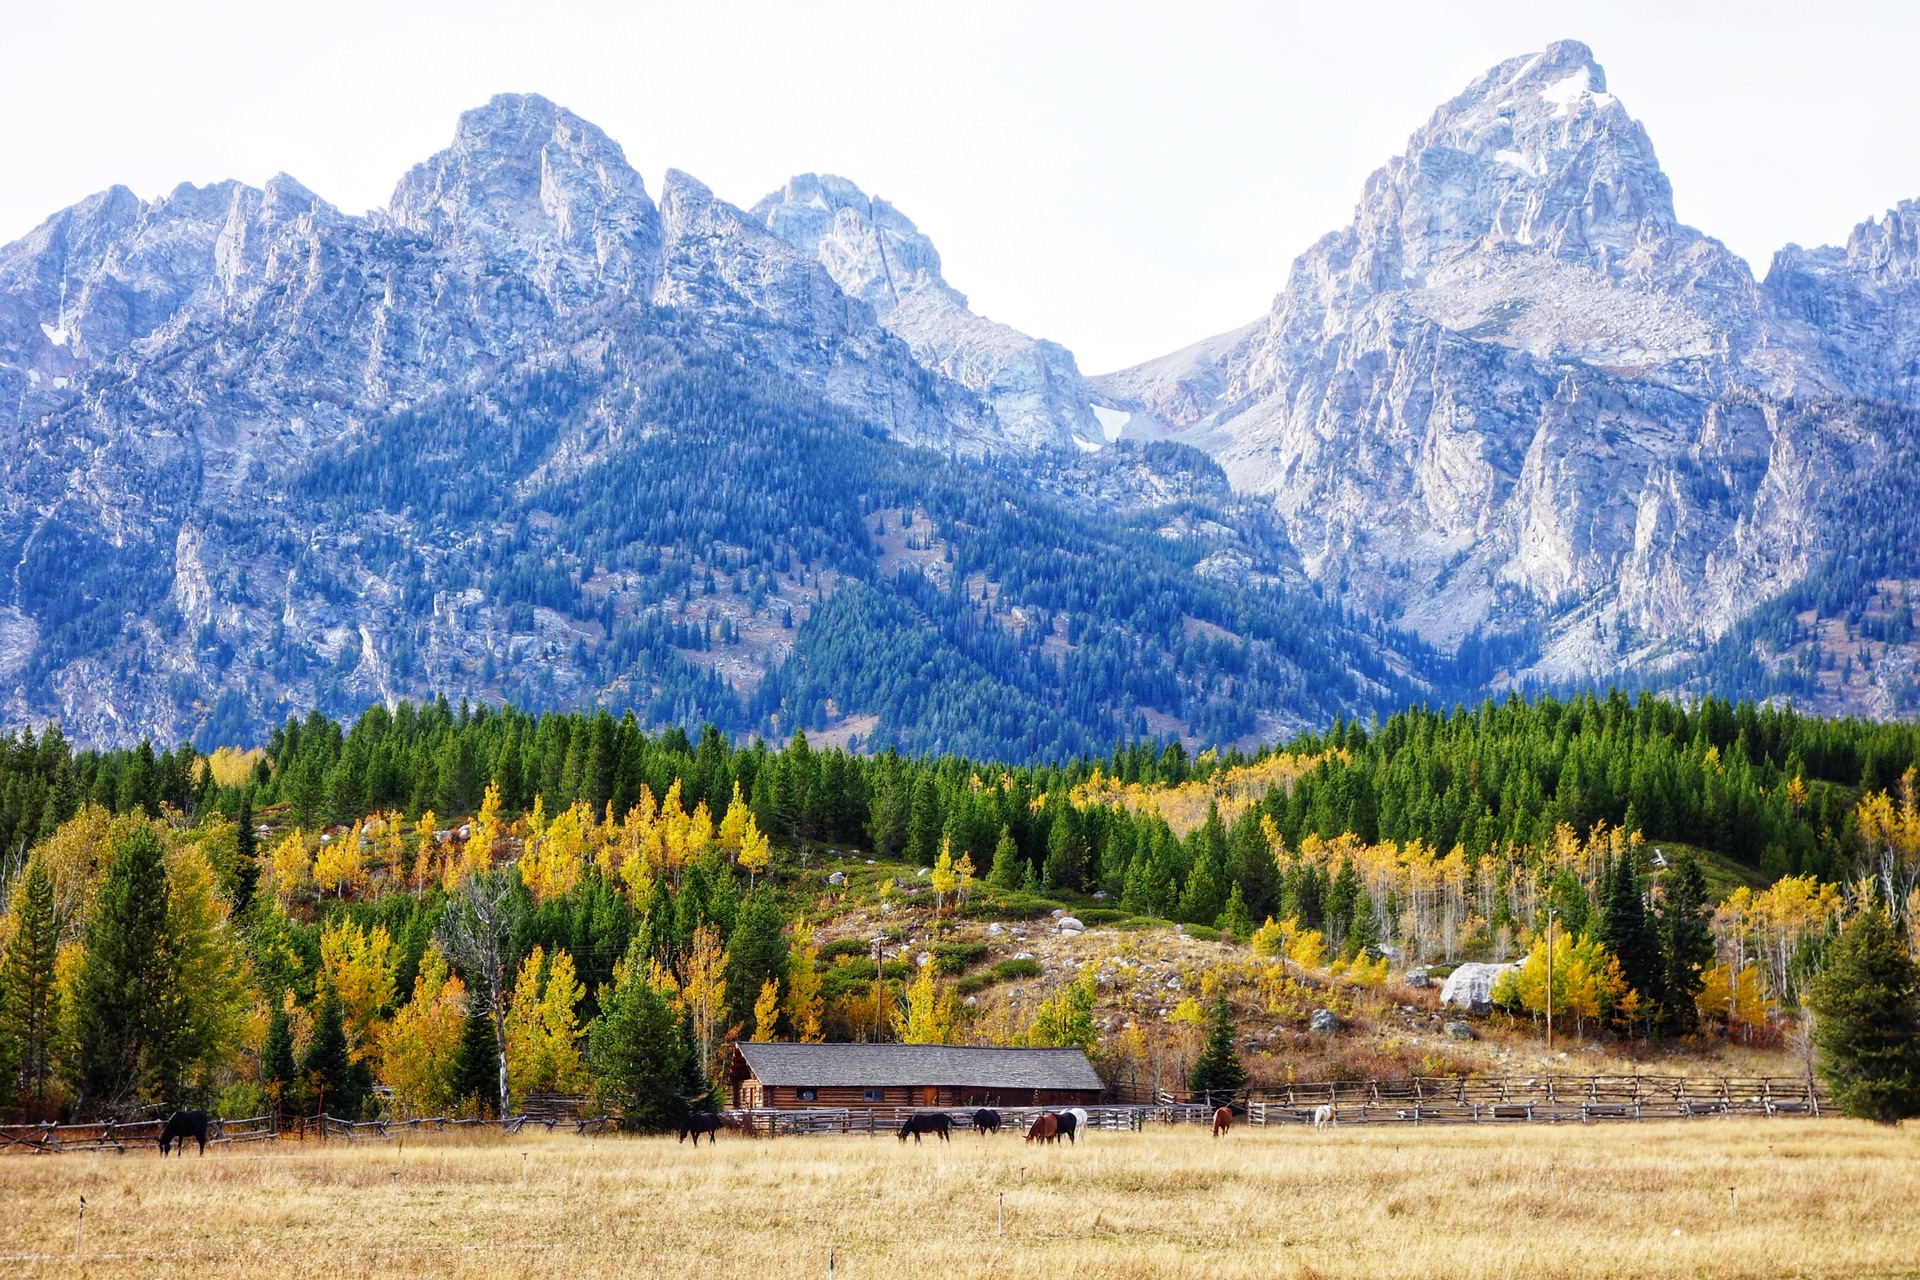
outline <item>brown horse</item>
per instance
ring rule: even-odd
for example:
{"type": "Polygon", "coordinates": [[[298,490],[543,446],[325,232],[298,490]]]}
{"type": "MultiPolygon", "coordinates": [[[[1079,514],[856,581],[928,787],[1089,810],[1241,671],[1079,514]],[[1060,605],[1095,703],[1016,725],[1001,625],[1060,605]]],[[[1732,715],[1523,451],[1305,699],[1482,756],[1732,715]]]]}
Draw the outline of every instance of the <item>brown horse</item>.
{"type": "Polygon", "coordinates": [[[1215,1139],[1229,1132],[1232,1126],[1233,1118],[1231,1108],[1223,1105],[1214,1112],[1212,1124],[1212,1133],[1215,1139]]]}
{"type": "Polygon", "coordinates": [[[1026,1137],[1027,1142],[1040,1141],[1050,1143],[1054,1141],[1058,1132],[1058,1121],[1052,1113],[1043,1113],[1035,1118],[1026,1137]]]}

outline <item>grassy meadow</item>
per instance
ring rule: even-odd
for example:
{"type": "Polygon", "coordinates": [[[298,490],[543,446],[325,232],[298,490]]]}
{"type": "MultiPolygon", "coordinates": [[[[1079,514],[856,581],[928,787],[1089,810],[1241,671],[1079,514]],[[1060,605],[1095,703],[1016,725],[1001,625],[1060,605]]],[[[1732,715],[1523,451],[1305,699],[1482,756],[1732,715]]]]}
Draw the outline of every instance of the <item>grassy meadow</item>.
{"type": "Polygon", "coordinates": [[[1035,1148],[1010,1135],[904,1147],[890,1137],[750,1140],[731,1135],[696,1151],[667,1139],[544,1135],[239,1147],[162,1163],[155,1153],[0,1157],[0,1272],[23,1275],[364,1276],[826,1276],[877,1277],[1363,1276],[1367,1277],[1920,1276],[1920,1133],[1842,1121],[1730,1120],[1653,1125],[1239,1130],[1216,1142],[1197,1126],[1092,1136],[1077,1147],[1035,1148]],[[1004,1236],[995,1225],[998,1197],[1004,1196],[1004,1236]],[[87,1208],[75,1250],[78,1196],[87,1208]]]}

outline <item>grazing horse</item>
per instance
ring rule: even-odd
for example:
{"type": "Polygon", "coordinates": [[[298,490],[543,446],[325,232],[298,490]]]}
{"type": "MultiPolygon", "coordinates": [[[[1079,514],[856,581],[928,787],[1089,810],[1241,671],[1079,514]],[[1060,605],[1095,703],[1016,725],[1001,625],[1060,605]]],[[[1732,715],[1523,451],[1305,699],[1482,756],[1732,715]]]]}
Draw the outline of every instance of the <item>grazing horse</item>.
{"type": "Polygon", "coordinates": [[[1074,1118],[1074,1129],[1069,1134],[1069,1138],[1073,1137],[1075,1133],[1082,1134],[1086,1133],[1090,1124],[1087,1112],[1079,1107],[1067,1110],[1066,1114],[1074,1118]]]}
{"type": "Polygon", "coordinates": [[[1056,1122],[1056,1137],[1063,1137],[1071,1142],[1075,1141],[1078,1125],[1076,1112],[1070,1110],[1061,1112],[1052,1113],[1056,1122]]]}
{"type": "Polygon", "coordinates": [[[173,1143],[178,1140],[180,1156],[184,1156],[185,1142],[189,1137],[198,1141],[200,1154],[204,1156],[209,1124],[209,1118],[205,1111],[176,1111],[167,1121],[158,1138],[159,1146],[163,1159],[169,1154],[173,1143]]]}
{"type": "Polygon", "coordinates": [[[1041,1141],[1050,1143],[1058,1136],[1058,1118],[1051,1113],[1042,1113],[1034,1119],[1026,1137],[1027,1142],[1041,1141]]]}
{"type": "Polygon", "coordinates": [[[997,1110],[983,1108],[974,1112],[971,1119],[972,1127],[977,1131],[983,1133],[998,1133],[1002,1126],[1002,1117],[997,1110]]]}
{"type": "Polygon", "coordinates": [[[951,1118],[943,1112],[921,1112],[909,1116],[900,1126],[897,1136],[903,1144],[910,1134],[917,1145],[923,1134],[935,1134],[944,1141],[950,1141],[951,1118]]]}
{"type": "Polygon", "coordinates": [[[723,1125],[723,1118],[716,1112],[691,1112],[682,1121],[679,1128],[679,1142],[685,1142],[690,1135],[696,1148],[701,1135],[706,1135],[711,1143],[717,1143],[717,1132],[723,1125]]]}
{"type": "Polygon", "coordinates": [[[1215,1110],[1212,1121],[1212,1135],[1216,1139],[1230,1131],[1233,1121],[1233,1114],[1231,1108],[1227,1106],[1222,1106],[1215,1110]]]}
{"type": "Polygon", "coordinates": [[[1312,1122],[1316,1130],[1322,1130],[1333,1126],[1336,1121],[1334,1106],[1322,1104],[1314,1109],[1312,1122]]]}

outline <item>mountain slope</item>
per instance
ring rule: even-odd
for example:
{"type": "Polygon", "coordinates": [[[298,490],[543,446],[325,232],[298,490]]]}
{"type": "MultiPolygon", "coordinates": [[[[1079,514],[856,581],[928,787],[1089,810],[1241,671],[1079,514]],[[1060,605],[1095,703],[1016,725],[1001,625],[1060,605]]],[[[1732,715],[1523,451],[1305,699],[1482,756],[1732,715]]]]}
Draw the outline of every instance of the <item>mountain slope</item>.
{"type": "Polygon", "coordinates": [[[1911,278],[1900,219],[1862,229],[1847,254],[1787,252],[1763,289],[1721,244],[1680,223],[1648,136],[1614,96],[1586,46],[1565,42],[1495,67],[1447,104],[1366,184],[1353,222],[1304,253],[1267,317],[1253,328],[1132,371],[1089,380],[1095,399],[1210,452],[1241,491],[1269,498],[1312,575],[1352,608],[1398,621],[1444,649],[1478,634],[1537,635],[1540,646],[1523,674],[1559,681],[1656,672],[1728,634],[1755,608],[1832,565],[1848,518],[1846,496],[1891,456],[1860,400],[1901,391],[1901,343],[1911,278]]]}

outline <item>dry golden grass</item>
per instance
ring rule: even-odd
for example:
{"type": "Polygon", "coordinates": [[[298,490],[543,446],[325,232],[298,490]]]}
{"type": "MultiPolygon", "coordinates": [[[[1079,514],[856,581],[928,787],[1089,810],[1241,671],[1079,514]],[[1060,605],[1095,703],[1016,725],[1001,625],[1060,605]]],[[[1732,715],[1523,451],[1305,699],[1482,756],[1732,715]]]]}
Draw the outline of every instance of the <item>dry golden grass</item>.
{"type": "Polygon", "coordinates": [[[903,1147],[888,1136],[754,1141],[732,1136],[697,1151],[662,1139],[531,1137],[239,1148],[162,1164],[154,1153],[0,1158],[0,1271],[15,1274],[254,1276],[494,1275],[779,1277],[825,1275],[831,1247],[840,1277],[933,1277],[1356,1276],[1370,1277],[1876,1276],[1920,1274],[1920,1194],[1913,1177],[1920,1135],[1837,1121],[1771,1120],[1628,1126],[1238,1130],[1218,1142],[1196,1127],[1095,1135],[1075,1148],[1036,1149],[1009,1135],[903,1147]],[[74,1208],[84,1193],[88,1209],[77,1263],[74,1208]],[[996,1196],[1004,1193],[1006,1235],[996,1236],[996,1196]]]}

